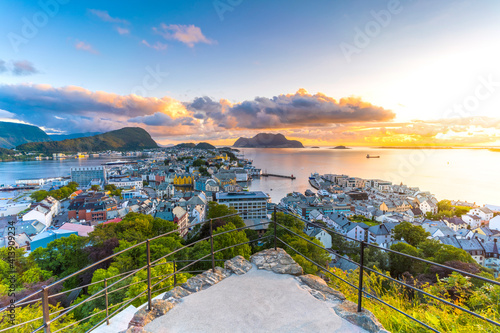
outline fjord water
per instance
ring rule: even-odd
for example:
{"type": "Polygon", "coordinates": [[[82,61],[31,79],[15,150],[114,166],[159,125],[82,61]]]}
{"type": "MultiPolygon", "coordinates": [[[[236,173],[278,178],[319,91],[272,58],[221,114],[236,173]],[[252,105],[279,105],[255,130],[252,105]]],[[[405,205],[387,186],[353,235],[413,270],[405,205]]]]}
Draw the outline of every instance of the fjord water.
{"type": "Polygon", "coordinates": [[[252,159],[255,166],[261,168],[264,172],[287,175],[294,175],[298,179],[292,180],[271,177],[253,181],[249,190],[262,190],[270,194],[274,203],[291,191],[298,191],[302,192],[311,187],[308,181],[310,174],[314,172],[321,174],[331,173],[338,174],[345,174],[366,179],[378,179],[389,180],[396,184],[403,183],[407,185],[419,187],[423,191],[431,191],[438,199],[463,200],[480,204],[491,204],[500,205],[500,153],[484,149],[387,149],[357,148],[342,150],[324,148],[284,149],[259,149],[247,148],[241,150],[245,158],[252,159]],[[380,156],[380,158],[367,159],[366,154],[380,156]]]}
{"type": "MultiPolygon", "coordinates": [[[[334,173],[369,179],[379,179],[390,180],[397,184],[402,182],[410,186],[417,186],[436,195],[438,199],[465,200],[482,204],[491,204],[500,205],[500,152],[495,152],[484,149],[387,149],[357,148],[342,150],[324,148],[284,149],[270,149],[242,148],[243,157],[254,160],[253,164],[264,172],[297,176],[295,180],[270,177],[253,180],[249,190],[261,190],[271,195],[273,202],[277,202],[288,193],[295,191],[303,192],[310,187],[308,180],[310,174],[316,172],[320,174],[334,173]],[[377,159],[366,159],[367,154],[381,156],[377,159]]],[[[83,166],[95,166],[119,158],[51,160],[43,161],[9,162],[0,163],[0,184],[14,184],[16,179],[64,176],[69,176],[70,167],[83,166]]]]}

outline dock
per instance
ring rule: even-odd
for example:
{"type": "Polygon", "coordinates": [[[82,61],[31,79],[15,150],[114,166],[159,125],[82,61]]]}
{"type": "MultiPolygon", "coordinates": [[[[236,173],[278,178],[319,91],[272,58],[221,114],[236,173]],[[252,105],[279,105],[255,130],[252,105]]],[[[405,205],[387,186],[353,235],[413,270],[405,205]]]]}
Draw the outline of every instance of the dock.
{"type": "Polygon", "coordinates": [[[0,191],[9,191],[24,190],[29,190],[38,188],[35,186],[21,186],[19,187],[0,187],[0,191]]]}
{"type": "Polygon", "coordinates": [[[262,173],[261,176],[264,177],[275,177],[291,179],[293,180],[297,178],[296,177],[292,175],[290,176],[286,175],[282,175],[266,173],[262,173]]]}

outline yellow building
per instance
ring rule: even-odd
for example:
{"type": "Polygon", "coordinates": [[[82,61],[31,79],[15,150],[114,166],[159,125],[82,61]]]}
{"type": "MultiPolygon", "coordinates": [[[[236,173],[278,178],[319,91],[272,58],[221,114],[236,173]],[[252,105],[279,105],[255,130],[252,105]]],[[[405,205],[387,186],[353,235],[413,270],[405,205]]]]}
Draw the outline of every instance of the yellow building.
{"type": "Polygon", "coordinates": [[[186,174],[180,175],[176,174],[173,180],[173,184],[176,186],[193,186],[194,182],[194,176],[186,174]]]}

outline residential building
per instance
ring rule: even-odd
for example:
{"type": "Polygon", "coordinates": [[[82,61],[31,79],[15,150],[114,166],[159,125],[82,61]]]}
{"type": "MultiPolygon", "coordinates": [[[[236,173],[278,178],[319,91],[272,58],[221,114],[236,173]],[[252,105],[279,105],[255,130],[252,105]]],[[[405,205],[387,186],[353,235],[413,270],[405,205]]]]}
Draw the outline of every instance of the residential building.
{"type": "Polygon", "coordinates": [[[139,190],[143,188],[143,182],[142,178],[112,178],[108,180],[108,184],[110,185],[114,185],[118,188],[130,188],[139,189],[139,190]]]}
{"type": "Polygon", "coordinates": [[[99,180],[102,184],[106,183],[106,170],[104,166],[93,166],[91,167],[77,167],[71,168],[71,181],[75,182],[84,187],[89,186],[93,180],[99,180]]]}
{"type": "Polygon", "coordinates": [[[238,213],[248,212],[247,214],[243,214],[242,217],[245,219],[267,219],[267,203],[269,198],[264,192],[258,191],[254,192],[238,192],[220,193],[216,193],[216,199],[217,203],[226,205],[230,207],[234,207],[238,213]]]}

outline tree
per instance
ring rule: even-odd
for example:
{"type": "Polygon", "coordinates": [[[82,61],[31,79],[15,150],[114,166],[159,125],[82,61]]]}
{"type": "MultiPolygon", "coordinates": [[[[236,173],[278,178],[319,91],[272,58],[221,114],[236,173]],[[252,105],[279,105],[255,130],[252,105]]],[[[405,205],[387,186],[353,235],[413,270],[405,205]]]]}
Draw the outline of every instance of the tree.
{"type": "Polygon", "coordinates": [[[438,205],[438,212],[447,211],[451,211],[452,209],[451,201],[449,200],[443,200],[439,202],[438,201],[437,207],[438,205]]]}
{"type": "Polygon", "coordinates": [[[443,244],[437,240],[433,239],[427,239],[425,240],[419,244],[418,248],[421,249],[424,258],[431,260],[433,260],[433,259],[436,254],[443,246],[443,244]]]}
{"type": "MultiPolygon", "coordinates": [[[[249,241],[244,231],[236,231],[224,233],[224,232],[236,229],[235,225],[230,222],[216,229],[214,233],[214,251],[218,250],[238,244],[245,243],[249,241]]],[[[249,259],[251,254],[251,248],[247,243],[242,245],[236,246],[222,251],[215,254],[216,259],[231,259],[239,255],[249,259]]]]}
{"type": "MultiPolygon", "coordinates": [[[[212,229],[215,230],[220,227],[228,223],[232,223],[236,228],[240,228],[245,226],[243,219],[240,215],[234,215],[229,217],[219,218],[228,215],[236,214],[237,210],[233,207],[229,207],[226,205],[217,203],[212,201],[208,203],[208,208],[207,219],[213,219],[212,224],[212,229]]],[[[197,239],[201,239],[210,236],[210,224],[207,222],[203,224],[197,239]]]]}
{"type": "Polygon", "coordinates": [[[31,194],[30,197],[37,202],[44,200],[49,194],[49,192],[45,190],[38,190],[40,191],[36,191],[31,194]]]}
{"type": "MultiPolygon", "coordinates": [[[[424,263],[414,259],[412,259],[402,255],[390,252],[389,254],[390,262],[390,270],[392,276],[401,277],[403,273],[408,272],[414,275],[423,271],[424,267],[424,263]]],[[[421,251],[409,244],[404,243],[400,243],[394,244],[391,246],[391,250],[403,253],[416,257],[421,257],[421,251]]]]}
{"type": "Polygon", "coordinates": [[[107,184],[109,185],[105,185],[104,188],[105,191],[109,191],[112,192],[116,190],[118,188],[113,184],[107,184]]]}
{"type": "Polygon", "coordinates": [[[437,251],[434,258],[434,261],[442,264],[449,261],[458,261],[466,263],[475,263],[475,260],[467,252],[462,249],[449,245],[443,245],[442,248],[437,251]]]}
{"type": "Polygon", "coordinates": [[[149,182],[145,181],[143,181],[143,186],[149,186],[149,182]]]}
{"type": "Polygon", "coordinates": [[[210,174],[208,173],[208,169],[206,167],[200,166],[198,170],[202,176],[209,176],[210,174]]]}
{"type": "Polygon", "coordinates": [[[96,191],[100,191],[101,189],[99,185],[92,185],[91,188],[91,190],[96,191]]]}
{"type": "MultiPolygon", "coordinates": [[[[57,239],[51,242],[44,248],[38,248],[30,254],[30,259],[33,259],[35,263],[37,263],[41,269],[51,272],[59,278],[62,278],[83,268],[89,264],[88,258],[85,254],[84,249],[87,243],[87,238],[74,235],[57,239]]],[[[77,281],[73,281],[69,284],[75,284],[77,281]]]]}
{"type": "Polygon", "coordinates": [[[402,222],[396,226],[393,230],[394,239],[399,240],[404,239],[406,242],[414,247],[416,247],[430,235],[430,233],[425,231],[421,226],[415,226],[408,222],[402,222]]]}
{"type": "Polygon", "coordinates": [[[199,167],[204,166],[206,165],[206,161],[202,159],[198,159],[194,161],[192,165],[195,167],[199,167]]]}

